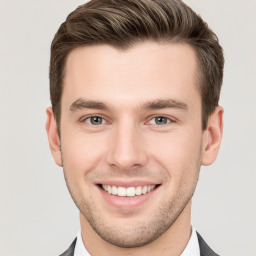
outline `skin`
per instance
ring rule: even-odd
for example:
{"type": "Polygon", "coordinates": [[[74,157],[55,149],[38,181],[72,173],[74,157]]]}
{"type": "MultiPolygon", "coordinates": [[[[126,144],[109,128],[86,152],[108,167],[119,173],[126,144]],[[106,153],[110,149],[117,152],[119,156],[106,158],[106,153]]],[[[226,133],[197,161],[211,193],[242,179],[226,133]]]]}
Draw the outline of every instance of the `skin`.
{"type": "Polygon", "coordinates": [[[222,120],[223,109],[219,106],[209,118],[206,130],[202,131],[201,102],[199,88],[197,59],[194,50],[186,44],[179,44],[144,42],[126,50],[119,50],[108,45],[87,46],[74,49],[68,57],[61,103],[61,139],[59,137],[51,106],[47,110],[47,121],[46,125],[51,151],[56,163],[63,168],[67,185],[72,197],[79,209],[83,241],[87,249],[91,255],[148,255],[180,255],[188,243],[191,233],[191,199],[197,183],[201,165],[211,165],[216,158],[221,141],[223,124],[222,120]],[[122,208],[114,206],[107,201],[97,184],[128,182],[132,184],[139,181],[159,185],[147,200],[133,208],[125,204],[122,208]],[[90,116],[99,116],[97,125],[91,122],[90,116]],[[164,117],[158,123],[156,117],[164,117]]]}

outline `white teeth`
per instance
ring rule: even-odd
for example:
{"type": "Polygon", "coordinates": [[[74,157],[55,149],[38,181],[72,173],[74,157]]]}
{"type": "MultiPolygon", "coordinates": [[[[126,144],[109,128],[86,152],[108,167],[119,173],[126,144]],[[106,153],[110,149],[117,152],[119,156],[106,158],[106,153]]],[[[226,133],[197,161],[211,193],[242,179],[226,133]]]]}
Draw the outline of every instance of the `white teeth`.
{"type": "Polygon", "coordinates": [[[118,194],[118,190],[116,186],[112,186],[112,193],[113,195],[117,195],[118,194]]]}
{"type": "Polygon", "coordinates": [[[126,189],[126,196],[132,197],[130,196],[135,196],[135,188],[134,187],[130,187],[126,189]]]}
{"type": "Polygon", "coordinates": [[[123,187],[118,187],[117,191],[118,191],[117,195],[122,197],[125,196],[126,196],[126,189],[123,187]]]}
{"type": "Polygon", "coordinates": [[[145,194],[146,194],[148,189],[147,186],[144,186],[142,189],[142,193],[145,194]]]}
{"type": "Polygon", "coordinates": [[[110,195],[112,191],[112,189],[110,185],[109,185],[107,185],[107,191],[110,195]]]}
{"type": "Polygon", "coordinates": [[[142,188],[143,187],[140,186],[136,187],[135,194],[137,195],[141,195],[142,193],[142,188]]]}
{"type": "Polygon", "coordinates": [[[102,187],[104,190],[110,194],[116,195],[122,197],[126,197],[124,196],[130,197],[143,195],[150,192],[151,191],[157,186],[155,185],[142,186],[134,187],[129,187],[127,188],[123,187],[119,187],[108,185],[103,184],[102,187]]]}

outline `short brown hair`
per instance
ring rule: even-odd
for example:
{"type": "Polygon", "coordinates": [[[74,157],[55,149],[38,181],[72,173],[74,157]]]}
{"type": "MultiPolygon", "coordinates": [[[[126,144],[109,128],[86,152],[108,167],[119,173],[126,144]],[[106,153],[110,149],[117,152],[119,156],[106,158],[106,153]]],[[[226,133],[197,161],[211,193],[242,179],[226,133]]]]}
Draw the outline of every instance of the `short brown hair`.
{"type": "Polygon", "coordinates": [[[63,87],[63,81],[65,70],[65,65],[68,54],[76,47],[81,46],[100,44],[106,44],[123,49],[134,46],[138,42],[142,42],[146,40],[152,40],[158,42],[186,43],[193,47],[197,55],[199,61],[200,79],[200,90],[202,102],[202,128],[205,129],[207,125],[208,117],[215,109],[218,105],[219,98],[223,77],[224,58],[222,48],[220,45],[217,37],[200,16],[196,14],[193,10],[180,0],[93,0],[83,5],[79,6],[76,10],[69,14],[65,22],[62,23],[55,36],[51,45],[50,74],[50,92],[52,105],[57,125],[60,129],[61,106],[60,105],[63,87]]]}

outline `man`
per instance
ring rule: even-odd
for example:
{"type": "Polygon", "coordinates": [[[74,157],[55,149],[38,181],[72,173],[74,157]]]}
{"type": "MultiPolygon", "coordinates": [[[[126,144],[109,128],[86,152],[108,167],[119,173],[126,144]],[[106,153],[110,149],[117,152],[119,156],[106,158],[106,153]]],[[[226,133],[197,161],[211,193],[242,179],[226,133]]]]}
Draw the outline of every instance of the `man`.
{"type": "Polygon", "coordinates": [[[180,0],[94,0],[77,8],[60,27],[52,42],[50,70],[50,88],[52,107],[47,108],[47,121],[46,126],[51,151],[56,163],[63,167],[65,179],[70,193],[80,212],[81,231],[70,247],[63,255],[190,255],[216,255],[191,225],[191,199],[197,183],[201,165],[210,165],[215,161],[221,142],[223,122],[223,109],[218,104],[222,81],[224,60],[222,50],[217,38],[204,21],[180,0]]]}

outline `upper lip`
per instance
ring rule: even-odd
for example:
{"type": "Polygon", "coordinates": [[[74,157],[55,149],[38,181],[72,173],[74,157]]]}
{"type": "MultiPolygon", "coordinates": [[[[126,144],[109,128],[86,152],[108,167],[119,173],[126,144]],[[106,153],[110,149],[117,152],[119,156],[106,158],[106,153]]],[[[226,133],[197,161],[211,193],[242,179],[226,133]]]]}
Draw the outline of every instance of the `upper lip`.
{"type": "Polygon", "coordinates": [[[160,182],[158,182],[147,180],[132,180],[128,181],[120,180],[103,180],[105,181],[101,181],[94,183],[97,185],[107,185],[119,187],[134,187],[141,186],[156,185],[160,185],[160,182]]]}

